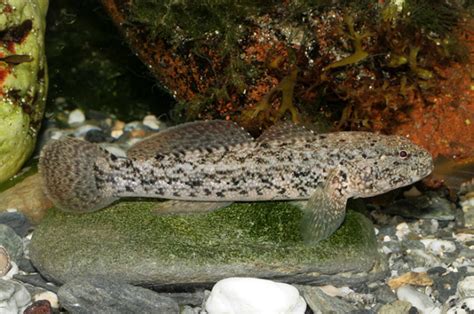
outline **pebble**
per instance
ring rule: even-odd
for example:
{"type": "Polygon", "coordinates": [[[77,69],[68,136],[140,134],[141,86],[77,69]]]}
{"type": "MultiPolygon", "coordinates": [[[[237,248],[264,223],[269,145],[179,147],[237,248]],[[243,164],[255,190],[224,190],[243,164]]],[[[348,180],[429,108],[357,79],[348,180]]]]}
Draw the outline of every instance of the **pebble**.
{"type": "Polygon", "coordinates": [[[0,246],[4,247],[8,254],[11,260],[15,262],[19,260],[23,254],[23,241],[16,233],[13,229],[6,225],[2,224],[0,227],[0,246]]]}
{"type": "Polygon", "coordinates": [[[358,310],[356,306],[342,299],[330,295],[323,291],[320,287],[308,286],[297,286],[297,287],[307,304],[314,313],[333,313],[337,314],[341,313],[352,313],[358,310]]]}
{"type": "Polygon", "coordinates": [[[474,313],[474,297],[467,297],[469,298],[459,299],[454,299],[454,303],[453,301],[452,304],[449,304],[446,314],[470,314],[474,313]]]}
{"type": "Polygon", "coordinates": [[[117,281],[110,280],[105,278],[83,278],[79,277],[59,287],[58,295],[60,304],[70,313],[167,313],[171,314],[175,313],[179,313],[179,307],[177,302],[170,298],[144,288],[135,286],[117,281]]]}
{"type": "Polygon", "coordinates": [[[396,301],[386,304],[381,307],[377,313],[378,314],[394,314],[407,313],[411,313],[410,310],[412,306],[409,302],[405,301],[397,300],[396,301]]]}
{"type": "Polygon", "coordinates": [[[0,277],[2,277],[6,275],[10,270],[12,266],[9,255],[6,249],[2,246],[0,246],[0,277]]]}
{"type": "Polygon", "coordinates": [[[474,297],[474,276],[468,276],[458,283],[457,288],[457,295],[461,298],[470,297],[474,297]]]}
{"type": "Polygon", "coordinates": [[[455,244],[451,241],[436,239],[422,239],[421,241],[425,246],[428,251],[437,255],[438,256],[442,255],[445,253],[449,253],[453,252],[457,249],[456,248],[455,244]]]}
{"type": "Polygon", "coordinates": [[[85,120],[85,115],[82,110],[78,109],[75,109],[69,113],[68,120],[68,124],[71,125],[75,125],[82,124],[85,120]]]}
{"type": "Polygon", "coordinates": [[[145,116],[142,123],[143,123],[143,125],[153,130],[157,130],[160,129],[160,123],[156,117],[157,116],[152,115],[149,115],[145,116]]]}
{"type": "Polygon", "coordinates": [[[27,289],[20,284],[11,281],[0,279],[0,308],[2,311],[2,313],[22,313],[31,300],[31,297],[27,289]]]}
{"type": "Polygon", "coordinates": [[[53,312],[52,306],[48,300],[39,300],[34,302],[30,305],[24,310],[23,314],[52,314],[53,312]]]}
{"type": "Polygon", "coordinates": [[[405,285],[397,289],[397,296],[399,300],[408,302],[418,309],[422,314],[436,313],[440,313],[440,309],[437,308],[432,300],[425,294],[419,291],[413,287],[409,285],[405,285]]]}
{"type": "Polygon", "coordinates": [[[296,288],[290,285],[263,279],[244,277],[240,278],[236,277],[222,279],[216,283],[213,288],[210,295],[205,304],[205,310],[210,314],[228,313],[231,314],[245,313],[249,314],[270,313],[285,313],[292,314],[305,313],[306,308],[306,304],[296,288]]]}
{"type": "Polygon", "coordinates": [[[28,234],[32,227],[25,215],[19,212],[1,212],[0,215],[0,224],[3,224],[8,226],[14,230],[20,237],[24,237],[28,234]]]}
{"type": "Polygon", "coordinates": [[[33,295],[33,299],[35,302],[42,301],[47,301],[50,306],[51,307],[56,309],[59,308],[59,300],[57,294],[54,293],[50,291],[45,291],[33,295]]]}

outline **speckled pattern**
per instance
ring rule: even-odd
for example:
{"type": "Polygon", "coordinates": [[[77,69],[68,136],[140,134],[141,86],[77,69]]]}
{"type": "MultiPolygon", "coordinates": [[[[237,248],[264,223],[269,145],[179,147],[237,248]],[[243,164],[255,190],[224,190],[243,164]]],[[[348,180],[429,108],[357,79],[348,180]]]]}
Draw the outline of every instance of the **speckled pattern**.
{"type": "Polygon", "coordinates": [[[127,158],[119,158],[104,151],[92,144],[71,138],[65,138],[51,143],[43,150],[40,161],[40,170],[45,180],[47,193],[58,207],[76,211],[88,211],[101,208],[120,197],[154,197],[198,201],[224,201],[310,200],[306,206],[309,221],[324,221],[336,215],[338,222],[336,229],[343,220],[346,200],[351,197],[368,197],[410,184],[428,175],[433,168],[431,155],[405,138],[364,132],[344,132],[317,134],[298,126],[287,123],[269,129],[255,140],[242,129],[227,121],[210,121],[185,124],[151,137],[131,148],[127,158]],[[317,216],[314,212],[316,207],[323,208],[317,216]],[[93,197],[94,201],[83,200],[89,196],[93,197]],[[175,141],[169,145],[170,137],[175,141]]]}

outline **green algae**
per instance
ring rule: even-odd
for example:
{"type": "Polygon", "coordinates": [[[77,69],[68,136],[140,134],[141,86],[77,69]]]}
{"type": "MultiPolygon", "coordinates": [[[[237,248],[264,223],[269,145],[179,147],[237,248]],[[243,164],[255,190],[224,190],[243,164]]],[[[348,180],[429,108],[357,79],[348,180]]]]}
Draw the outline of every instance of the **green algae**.
{"type": "Polygon", "coordinates": [[[86,215],[74,215],[52,209],[36,231],[33,242],[41,242],[48,247],[47,252],[55,251],[55,258],[62,259],[70,255],[77,255],[78,251],[83,250],[80,254],[86,256],[97,250],[98,244],[109,256],[105,259],[112,263],[132,262],[122,252],[127,251],[146,252],[150,259],[163,263],[170,262],[190,263],[196,265],[209,263],[210,258],[216,264],[227,264],[247,262],[255,263],[296,265],[300,263],[305,265],[320,264],[332,260],[347,261],[363,252],[367,256],[376,254],[371,250],[377,246],[371,223],[359,213],[349,211],[341,228],[328,239],[313,246],[304,246],[299,230],[299,222],[302,215],[299,209],[287,202],[237,203],[211,213],[186,215],[156,215],[153,209],[160,203],[148,202],[123,202],[104,210],[86,215]],[[51,242],[51,237],[62,240],[55,244],[51,242]]]}

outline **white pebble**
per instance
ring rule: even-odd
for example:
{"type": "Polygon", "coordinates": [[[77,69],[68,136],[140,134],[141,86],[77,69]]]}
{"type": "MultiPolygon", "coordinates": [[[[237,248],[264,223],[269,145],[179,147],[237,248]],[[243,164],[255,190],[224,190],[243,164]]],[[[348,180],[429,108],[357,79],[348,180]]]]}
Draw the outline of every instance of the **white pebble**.
{"type": "Polygon", "coordinates": [[[121,136],[122,136],[124,132],[122,131],[124,130],[112,130],[111,132],[111,136],[116,139],[117,139],[121,136]]]}
{"type": "Polygon", "coordinates": [[[303,314],[306,309],[306,304],[296,288],[290,285],[257,278],[228,278],[217,282],[205,304],[205,310],[210,314],[233,314],[244,313],[248,314],[273,313],[303,314]]]}
{"type": "Polygon", "coordinates": [[[404,222],[399,224],[396,227],[396,235],[399,240],[403,240],[410,232],[410,229],[407,223],[404,222]]]}
{"type": "Polygon", "coordinates": [[[45,300],[49,301],[51,307],[56,309],[59,308],[58,296],[54,293],[50,291],[45,291],[34,295],[33,299],[34,301],[45,300]]]}
{"type": "Polygon", "coordinates": [[[413,287],[409,285],[405,285],[397,289],[397,296],[399,300],[408,302],[418,309],[422,314],[432,314],[439,313],[442,311],[437,308],[431,299],[425,294],[420,292],[413,287]]]}
{"type": "Polygon", "coordinates": [[[423,239],[421,240],[420,240],[424,245],[427,250],[428,251],[440,256],[447,252],[453,252],[457,249],[454,243],[450,241],[437,239],[423,239]]]}
{"type": "Polygon", "coordinates": [[[446,314],[470,314],[474,312],[474,297],[470,297],[470,298],[461,299],[456,301],[455,305],[448,310],[447,310],[446,314]]]}
{"type": "Polygon", "coordinates": [[[460,298],[473,297],[474,297],[474,276],[468,276],[458,283],[457,288],[457,294],[460,298]]]}
{"type": "Polygon", "coordinates": [[[72,111],[71,111],[68,117],[68,124],[71,125],[80,124],[84,122],[85,120],[85,116],[81,109],[76,109],[72,111]]]}
{"type": "Polygon", "coordinates": [[[88,132],[92,130],[100,130],[102,129],[98,127],[93,125],[87,124],[85,125],[83,125],[76,129],[74,132],[75,137],[84,137],[87,133],[88,132]]]}
{"type": "Polygon", "coordinates": [[[5,275],[1,277],[2,279],[9,280],[13,278],[13,276],[19,273],[19,268],[15,262],[11,261],[10,260],[11,266],[11,267],[7,273],[5,275]]]}
{"type": "Polygon", "coordinates": [[[100,146],[112,154],[118,157],[126,157],[126,152],[122,149],[116,146],[108,144],[101,144],[100,146]]]}
{"type": "Polygon", "coordinates": [[[142,123],[146,126],[154,130],[156,130],[160,129],[160,123],[154,115],[148,115],[146,116],[145,116],[142,123]]]}

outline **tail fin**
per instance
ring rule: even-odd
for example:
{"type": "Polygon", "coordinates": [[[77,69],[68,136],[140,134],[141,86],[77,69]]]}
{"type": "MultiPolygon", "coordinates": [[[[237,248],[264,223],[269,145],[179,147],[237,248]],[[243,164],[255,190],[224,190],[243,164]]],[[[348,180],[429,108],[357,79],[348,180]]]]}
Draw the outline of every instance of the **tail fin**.
{"type": "Polygon", "coordinates": [[[97,145],[73,138],[63,138],[52,142],[45,146],[41,152],[39,163],[39,171],[42,177],[46,194],[57,207],[65,211],[72,212],[89,212],[97,210],[106,206],[116,200],[110,192],[98,189],[94,172],[94,165],[98,157],[108,158],[108,155],[97,145]]]}

